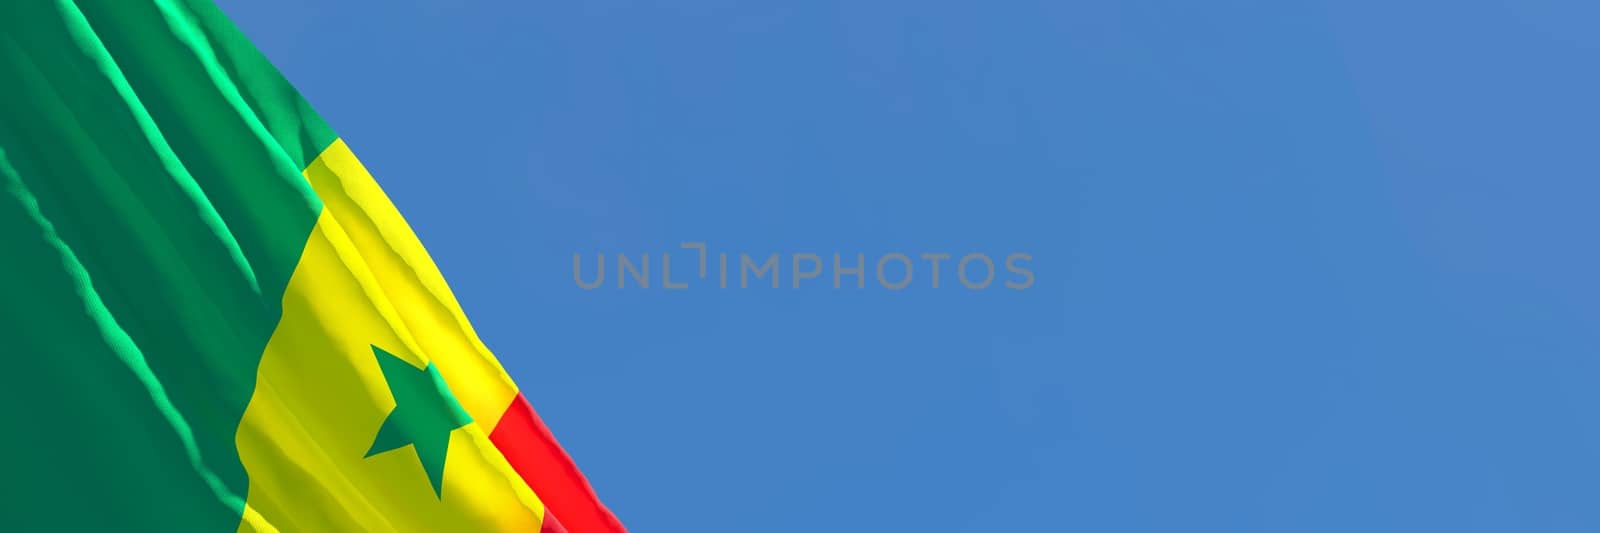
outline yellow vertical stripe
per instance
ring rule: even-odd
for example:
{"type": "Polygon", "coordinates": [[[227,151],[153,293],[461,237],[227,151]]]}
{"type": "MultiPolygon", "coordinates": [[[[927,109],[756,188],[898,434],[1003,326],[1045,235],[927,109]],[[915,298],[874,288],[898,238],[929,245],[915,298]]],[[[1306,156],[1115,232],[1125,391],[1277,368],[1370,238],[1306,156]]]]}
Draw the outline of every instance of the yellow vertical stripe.
{"type": "Polygon", "coordinates": [[[342,141],[337,141],[304,171],[325,206],[283,298],[283,316],[261,359],[256,388],[235,439],[250,481],[247,504],[262,520],[247,515],[241,530],[260,530],[262,521],[285,531],[360,530],[475,531],[508,530],[536,531],[545,510],[486,436],[518,390],[475,335],[434,264],[394,207],[342,141]],[[441,494],[436,495],[412,446],[365,457],[388,413],[396,406],[371,347],[375,345],[422,368],[431,361],[474,422],[451,432],[441,494]]]}
{"type": "Polygon", "coordinates": [[[307,168],[305,174],[324,204],[325,214],[337,220],[372,271],[376,273],[390,299],[405,304],[399,316],[409,328],[418,333],[414,339],[439,367],[465,409],[488,430],[508,406],[517,393],[516,386],[474,332],[440,272],[411,229],[368,172],[341,139],[336,141],[307,168]]]}

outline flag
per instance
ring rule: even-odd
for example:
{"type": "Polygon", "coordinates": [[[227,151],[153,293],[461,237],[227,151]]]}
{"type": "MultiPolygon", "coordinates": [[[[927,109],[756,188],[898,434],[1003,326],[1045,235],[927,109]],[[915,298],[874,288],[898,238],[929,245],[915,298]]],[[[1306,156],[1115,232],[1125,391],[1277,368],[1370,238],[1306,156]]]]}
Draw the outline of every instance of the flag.
{"type": "Polygon", "coordinates": [[[524,395],[479,338],[417,237],[350,149],[250,42],[207,0],[12,0],[0,5],[0,357],[0,454],[0,529],[130,531],[624,531],[534,412],[524,395]]]}

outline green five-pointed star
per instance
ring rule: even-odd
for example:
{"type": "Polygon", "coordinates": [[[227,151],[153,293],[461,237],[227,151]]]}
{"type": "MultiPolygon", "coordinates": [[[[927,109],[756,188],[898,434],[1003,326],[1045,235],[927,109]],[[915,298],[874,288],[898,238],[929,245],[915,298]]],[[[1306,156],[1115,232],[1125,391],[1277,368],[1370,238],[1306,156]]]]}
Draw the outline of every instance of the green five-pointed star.
{"type": "Polygon", "coordinates": [[[376,346],[372,347],[396,405],[384,421],[366,457],[412,445],[420,462],[430,481],[437,497],[442,497],[442,480],[451,432],[473,421],[451,393],[436,367],[431,363],[422,370],[376,346]]]}

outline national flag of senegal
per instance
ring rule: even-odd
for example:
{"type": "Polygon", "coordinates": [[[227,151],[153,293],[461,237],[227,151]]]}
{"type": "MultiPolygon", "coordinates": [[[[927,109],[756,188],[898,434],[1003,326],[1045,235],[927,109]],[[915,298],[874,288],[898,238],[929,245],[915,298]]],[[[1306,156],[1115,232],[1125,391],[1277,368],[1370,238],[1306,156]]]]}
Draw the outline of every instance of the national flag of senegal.
{"type": "Polygon", "coordinates": [[[258,51],[206,0],[6,0],[0,12],[0,453],[0,531],[571,531],[575,533],[622,531],[473,330],[426,251],[361,163],[258,51]]]}

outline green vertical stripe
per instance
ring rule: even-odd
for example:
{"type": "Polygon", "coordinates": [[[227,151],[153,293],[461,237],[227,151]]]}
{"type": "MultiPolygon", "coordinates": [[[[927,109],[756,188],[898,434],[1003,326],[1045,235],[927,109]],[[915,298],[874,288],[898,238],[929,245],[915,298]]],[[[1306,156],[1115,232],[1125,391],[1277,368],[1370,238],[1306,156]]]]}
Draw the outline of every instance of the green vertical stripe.
{"type": "Polygon", "coordinates": [[[322,206],[299,173],[335,136],[279,74],[209,2],[134,0],[18,0],[0,6],[0,255],[0,422],[6,464],[0,510],[8,529],[155,531],[234,530],[249,486],[234,445],[235,430],[253,390],[257,363],[279,317],[283,291],[322,206]]]}

